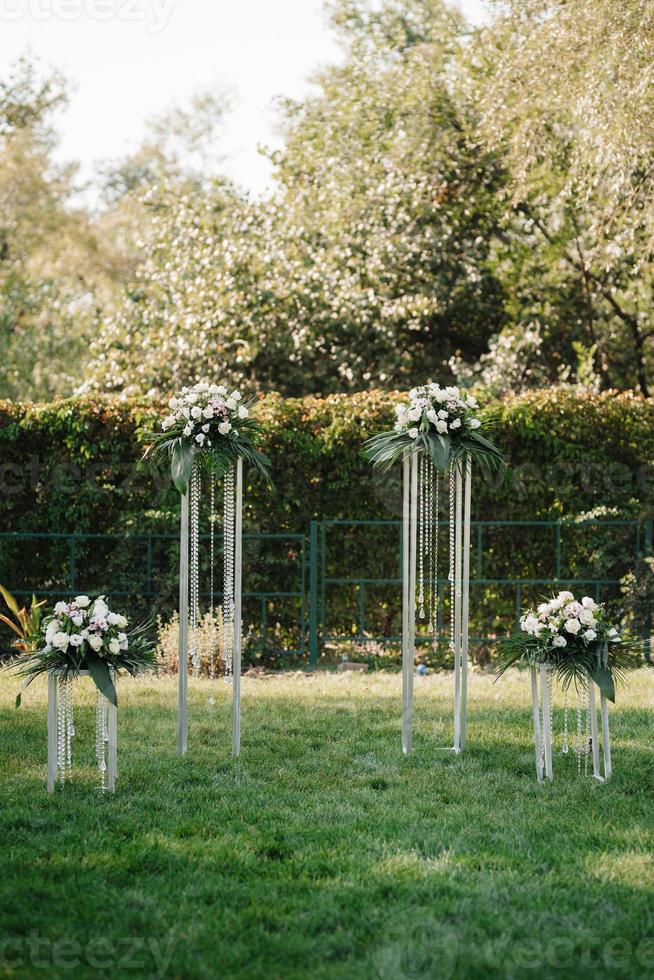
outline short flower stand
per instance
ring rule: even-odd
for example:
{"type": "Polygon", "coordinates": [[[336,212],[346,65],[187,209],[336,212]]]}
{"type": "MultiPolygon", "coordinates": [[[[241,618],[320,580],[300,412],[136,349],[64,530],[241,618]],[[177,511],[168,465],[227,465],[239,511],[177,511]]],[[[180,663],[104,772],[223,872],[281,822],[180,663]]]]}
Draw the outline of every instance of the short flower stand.
{"type": "MultiPolygon", "coordinates": [[[[91,676],[88,670],[81,670],[73,677],[64,678],[60,672],[53,671],[48,674],[48,753],[47,792],[53,794],[58,775],[61,782],[64,783],[72,768],[71,744],[74,733],[72,688],[75,679],[80,676],[91,676]]],[[[98,690],[96,714],[96,750],[102,790],[111,792],[115,790],[117,775],[117,708],[98,690]]]]}
{"type": "MultiPolygon", "coordinates": [[[[553,688],[553,675],[547,664],[530,667],[536,771],[538,781],[553,780],[552,740],[553,688]]],[[[608,780],[612,774],[611,750],[609,726],[608,700],[600,690],[600,704],[602,735],[603,775],[600,768],[600,745],[598,728],[595,683],[589,680],[588,684],[585,725],[582,732],[582,707],[577,705],[577,733],[578,743],[576,750],[579,759],[588,754],[589,749],[592,756],[593,770],[593,777],[600,782],[608,780]]],[[[588,768],[585,762],[584,769],[588,768]]]]}

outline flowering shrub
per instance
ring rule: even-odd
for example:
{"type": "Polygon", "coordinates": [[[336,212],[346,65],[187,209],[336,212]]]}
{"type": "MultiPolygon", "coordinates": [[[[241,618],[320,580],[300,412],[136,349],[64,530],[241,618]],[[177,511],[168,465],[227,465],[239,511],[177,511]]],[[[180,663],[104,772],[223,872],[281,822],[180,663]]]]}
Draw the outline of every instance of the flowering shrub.
{"type": "Polygon", "coordinates": [[[461,455],[477,458],[487,469],[491,463],[496,467],[504,465],[500,451],[479,432],[482,422],[477,416],[478,403],[474,397],[456,387],[441,387],[437,384],[430,384],[410,390],[408,404],[402,403],[395,407],[396,419],[393,432],[384,433],[369,439],[364,452],[375,465],[386,471],[404,456],[406,450],[427,452],[439,470],[444,470],[461,455]]]}
{"type": "Polygon", "coordinates": [[[510,666],[521,661],[531,664],[551,664],[566,686],[572,681],[586,683],[590,680],[595,681],[606,696],[615,701],[615,679],[625,669],[639,662],[634,653],[633,644],[624,641],[618,630],[607,620],[604,605],[585,595],[579,602],[570,591],[560,591],[557,595],[524,613],[520,620],[520,633],[503,643],[503,653],[498,672],[502,673],[510,666]]]}
{"type": "MultiPolygon", "coordinates": [[[[155,645],[149,634],[150,622],[128,631],[129,622],[126,616],[111,611],[104,596],[100,596],[93,600],[84,594],[69,601],[57,602],[52,612],[44,617],[36,650],[18,659],[18,675],[26,678],[23,689],[40,674],[55,671],[60,672],[64,678],[87,669],[99,689],[115,704],[116,694],[111,674],[123,669],[133,676],[156,667],[155,645]]],[[[18,695],[17,706],[21,703],[18,695]]]]}
{"type": "Polygon", "coordinates": [[[255,442],[261,433],[261,425],[249,417],[251,402],[245,403],[239,390],[229,392],[225,386],[200,382],[191,387],[183,387],[180,393],[169,401],[170,413],[162,420],[160,432],[149,449],[156,456],[168,455],[171,463],[171,477],[180,493],[186,493],[195,457],[202,452],[217,476],[221,476],[237,458],[244,458],[268,479],[267,459],[255,448],[255,442]]]}

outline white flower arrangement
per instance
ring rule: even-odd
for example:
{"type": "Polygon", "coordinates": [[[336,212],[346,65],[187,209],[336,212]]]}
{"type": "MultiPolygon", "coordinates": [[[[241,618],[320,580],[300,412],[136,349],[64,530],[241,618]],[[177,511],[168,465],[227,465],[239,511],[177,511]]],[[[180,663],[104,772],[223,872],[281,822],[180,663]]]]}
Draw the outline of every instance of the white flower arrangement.
{"type": "Polygon", "coordinates": [[[551,599],[538,605],[536,609],[525,612],[520,620],[520,627],[523,632],[537,638],[546,645],[551,644],[558,649],[566,648],[573,638],[586,644],[621,642],[621,638],[616,628],[605,622],[604,606],[595,602],[591,597],[585,596],[579,602],[570,591],[562,591],[551,599]]]}
{"type": "Polygon", "coordinates": [[[443,387],[433,383],[411,389],[408,402],[397,405],[395,411],[396,419],[392,432],[385,432],[375,436],[366,443],[364,450],[368,459],[383,470],[387,470],[408,452],[426,452],[438,469],[444,471],[462,456],[478,460],[484,468],[506,468],[500,450],[481,431],[489,426],[489,417],[480,418],[478,401],[470,394],[454,386],[443,387]]]}
{"type": "Polygon", "coordinates": [[[595,682],[610,700],[615,700],[615,682],[626,669],[638,665],[637,643],[625,639],[607,617],[604,605],[585,595],[580,601],[569,591],[564,590],[533,608],[526,610],[520,618],[520,632],[503,643],[498,676],[512,665],[522,662],[530,665],[548,664],[566,687],[571,683],[586,685],[590,679],[595,682]]]}
{"type": "Polygon", "coordinates": [[[467,431],[473,432],[481,428],[482,423],[475,413],[478,408],[478,401],[471,395],[454,386],[442,388],[436,384],[431,384],[413,389],[409,392],[409,403],[395,407],[397,419],[394,429],[397,434],[406,434],[412,439],[417,439],[420,432],[432,427],[438,434],[459,437],[467,431]]]}
{"type": "MultiPolygon", "coordinates": [[[[23,689],[40,674],[55,671],[61,673],[64,677],[77,675],[81,670],[88,670],[98,688],[115,704],[116,694],[111,672],[126,671],[133,676],[156,667],[156,645],[150,634],[152,622],[130,629],[128,619],[124,614],[111,611],[104,595],[92,599],[86,595],[80,595],[69,601],[57,601],[52,612],[44,617],[41,625],[37,649],[20,658],[17,663],[19,676],[26,678],[23,689]]],[[[20,704],[20,693],[16,703],[20,704]]]]}
{"type": "Polygon", "coordinates": [[[172,479],[179,491],[185,494],[196,457],[203,460],[221,477],[238,458],[242,458],[269,480],[267,461],[254,445],[262,434],[261,425],[251,417],[251,405],[237,388],[230,390],[224,385],[201,381],[190,387],[185,387],[168,402],[169,413],[163,418],[159,432],[151,434],[152,442],[145,454],[145,459],[150,453],[158,458],[166,455],[170,460],[172,479]]]}

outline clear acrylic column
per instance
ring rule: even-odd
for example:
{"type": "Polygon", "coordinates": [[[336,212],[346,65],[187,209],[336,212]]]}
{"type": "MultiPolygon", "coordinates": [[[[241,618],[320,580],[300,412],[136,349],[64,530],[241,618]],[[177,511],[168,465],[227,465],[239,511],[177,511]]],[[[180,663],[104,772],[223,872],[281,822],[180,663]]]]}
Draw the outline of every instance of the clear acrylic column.
{"type": "MultiPolygon", "coordinates": [[[[223,530],[225,579],[223,585],[223,653],[226,679],[232,683],[232,754],[237,757],[240,752],[241,709],[241,647],[242,589],[242,526],[243,464],[240,458],[225,476],[223,483],[224,499],[224,525],[223,530]]],[[[188,747],[188,674],[189,642],[189,581],[195,582],[194,595],[198,592],[198,569],[190,567],[190,541],[198,516],[191,504],[190,488],[181,500],[179,601],[179,679],[178,702],[178,755],[184,755],[188,747]]],[[[193,563],[199,562],[197,546],[193,551],[193,563]]]]}
{"type": "MultiPolygon", "coordinates": [[[[584,760],[583,771],[587,775],[589,753],[592,758],[592,777],[602,783],[612,776],[611,748],[609,727],[608,700],[600,690],[601,741],[603,768],[601,772],[600,737],[597,720],[596,685],[589,678],[586,690],[578,693],[578,743],[576,747],[578,758],[578,773],[582,772],[581,758],[584,760]],[[586,724],[582,726],[582,714],[586,711],[586,724]],[[583,705],[582,693],[586,699],[583,705]]],[[[553,781],[553,721],[554,675],[552,667],[548,663],[530,667],[536,773],[538,781],[553,781]]]]}
{"type": "MultiPolygon", "coordinates": [[[[437,561],[438,495],[433,493],[433,480],[428,465],[421,465],[418,452],[406,452],[403,462],[403,556],[402,674],[403,678],[402,742],[403,753],[409,755],[412,747],[414,704],[414,679],[416,632],[416,572],[420,559],[420,579],[419,616],[425,617],[422,571],[427,564],[424,556],[418,554],[419,543],[431,549],[430,561],[437,561]],[[432,480],[429,488],[420,482],[426,479],[432,480]]],[[[470,524],[471,516],[471,464],[468,458],[456,460],[450,472],[452,528],[450,561],[451,643],[454,665],[454,736],[452,750],[458,754],[465,748],[467,735],[467,688],[469,633],[470,524]]],[[[434,606],[430,610],[430,625],[436,633],[435,610],[434,606]]],[[[438,589],[437,567],[432,588],[438,589]]]]}

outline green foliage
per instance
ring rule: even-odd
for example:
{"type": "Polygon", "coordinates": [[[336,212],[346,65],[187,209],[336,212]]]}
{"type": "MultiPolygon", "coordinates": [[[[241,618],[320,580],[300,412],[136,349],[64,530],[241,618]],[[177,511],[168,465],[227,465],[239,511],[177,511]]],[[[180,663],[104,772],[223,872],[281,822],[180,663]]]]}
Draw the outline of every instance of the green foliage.
{"type": "MultiPolygon", "coordinates": [[[[164,407],[155,403],[86,399],[36,406],[4,403],[0,407],[0,478],[3,494],[3,531],[118,533],[127,537],[120,547],[99,538],[76,542],[76,586],[89,592],[125,592],[125,607],[136,619],[150,614],[152,599],[140,600],[146,586],[146,543],[133,535],[171,535],[152,540],[152,579],[155,611],[168,617],[177,604],[179,500],[166,468],[137,467],[147,435],[164,407]]],[[[564,388],[529,393],[491,407],[497,418],[493,439],[508,460],[513,478],[506,487],[477,474],[473,481],[473,520],[563,520],[561,562],[566,574],[581,579],[619,579],[631,570],[638,551],[632,528],[613,525],[590,528],[579,523],[584,519],[647,519],[654,508],[654,403],[631,394],[586,395],[564,388]]],[[[361,452],[363,441],[394,423],[396,406],[407,394],[372,392],[290,400],[269,394],[256,407],[264,431],[263,446],[277,490],[275,498],[250,469],[246,471],[244,527],[250,532],[308,532],[311,519],[399,521],[401,514],[400,468],[383,477],[374,473],[361,452]]],[[[555,528],[500,528],[484,530],[483,575],[487,578],[554,579],[555,528]]],[[[397,529],[392,524],[371,528],[332,527],[324,561],[327,576],[349,578],[354,570],[375,577],[396,578],[398,557],[397,529]]],[[[69,591],[70,554],[57,539],[23,541],[0,538],[0,564],[5,582],[14,590],[69,591]]],[[[300,561],[296,544],[281,543],[263,550],[256,541],[245,542],[248,590],[297,589],[300,561]]],[[[473,609],[487,636],[505,634],[513,619],[514,593],[499,586],[474,590],[473,609]]],[[[398,635],[399,623],[396,588],[380,587],[370,597],[369,628],[382,635],[398,635]]],[[[288,631],[297,629],[299,611],[294,599],[270,608],[270,641],[283,648],[288,631]]],[[[351,589],[333,589],[329,596],[330,626],[349,634],[356,616],[351,589]]],[[[256,599],[245,609],[245,622],[259,621],[260,605],[256,599]]],[[[538,599],[543,588],[524,586],[523,603],[538,599]]],[[[603,594],[613,615],[622,613],[618,596],[603,594]]],[[[202,549],[202,580],[208,581],[208,549],[202,549]]]]}

